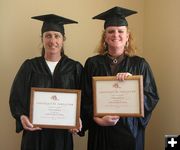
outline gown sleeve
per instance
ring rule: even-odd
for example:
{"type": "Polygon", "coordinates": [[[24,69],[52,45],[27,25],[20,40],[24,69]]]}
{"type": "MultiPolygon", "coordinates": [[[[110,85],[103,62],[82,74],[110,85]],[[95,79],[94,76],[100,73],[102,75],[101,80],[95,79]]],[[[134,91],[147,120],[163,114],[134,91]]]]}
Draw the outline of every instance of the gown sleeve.
{"type": "Polygon", "coordinates": [[[151,114],[155,107],[158,102],[159,98],[157,89],[154,77],[151,69],[148,63],[144,60],[144,62],[142,66],[142,73],[144,78],[143,82],[144,86],[144,117],[139,119],[141,120],[140,121],[141,125],[145,127],[148,124],[151,114]]]}
{"type": "MultiPolygon", "coordinates": [[[[149,65],[145,59],[140,59],[143,60],[139,64],[135,70],[134,74],[143,75],[143,79],[144,97],[144,117],[139,118],[131,117],[125,118],[124,117],[123,122],[128,125],[134,137],[136,137],[138,141],[138,136],[140,136],[143,138],[144,131],[151,117],[153,111],[155,107],[158,102],[159,98],[157,89],[154,77],[151,69],[149,65]]],[[[132,69],[131,72],[133,72],[132,69]]]]}
{"type": "Polygon", "coordinates": [[[81,89],[82,85],[82,78],[83,70],[83,66],[79,63],[77,63],[76,66],[76,70],[75,74],[76,78],[76,85],[77,87],[75,88],[80,89],[81,89]]]}
{"type": "Polygon", "coordinates": [[[17,73],[12,85],[10,93],[9,103],[12,116],[16,119],[16,132],[20,132],[23,128],[20,120],[20,116],[23,115],[23,114],[28,116],[28,112],[29,108],[27,108],[29,102],[28,101],[30,87],[29,85],[30,71],[30,67],[29,62],[27,59],[21,66],[18,72],[17,73]]]}
{"type": "Polygon", "coordinates": [[[91,68],[93,67],[92,63],[91,63],[88,58],[88,60],[85,62],[83,75],[82,80],[82,95],[81,108],[81,112],[82,126],[83,126],[82,128],[81,135],[84,135],[85,131],[89,129],[88,128],[91,126],[93,119],[92,121],[93,117],[93,111],[92,94],[92,75],[93,73],[91,68]]]}

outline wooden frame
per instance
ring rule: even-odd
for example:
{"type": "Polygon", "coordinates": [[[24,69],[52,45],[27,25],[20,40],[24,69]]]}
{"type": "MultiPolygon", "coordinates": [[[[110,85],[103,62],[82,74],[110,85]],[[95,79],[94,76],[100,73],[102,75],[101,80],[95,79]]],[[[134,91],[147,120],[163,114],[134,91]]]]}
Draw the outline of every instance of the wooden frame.
{"type": "Polygon", "coordinates": [[[136,76],[131,76],[127,77],[124,81],[120,81],[116,79],[116,76],[94,76],[93,79],[93,98],[94,112],[94,116],[98,116],[101,117],[107,115],[115,115],[127,117],[143,117],[144,115],[144,105],[143,84],[143,77],[142,75],[138,75],[136,76]]]}
{"type": "Polygon", "coordinates": [[[78,128],[79,125],[80,109],[81,91],[79,90],[62,89],[52,88],[31,88],[31,92],[30,113],[30,120],[32,124],[36,127],[47,128],[58,128],[65,129],[78,128]]]}

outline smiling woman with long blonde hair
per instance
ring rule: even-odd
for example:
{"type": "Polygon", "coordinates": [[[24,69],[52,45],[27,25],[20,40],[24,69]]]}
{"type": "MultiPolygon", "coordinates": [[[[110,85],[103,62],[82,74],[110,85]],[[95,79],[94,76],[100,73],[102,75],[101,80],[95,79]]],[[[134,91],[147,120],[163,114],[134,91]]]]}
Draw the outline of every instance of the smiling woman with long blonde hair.
{"type": "Polygon", "coordinates": [[[149,65],[145,59],[136,55],[136,50],[133,44],[133,39],[129,29],[127,21],[125,17],[136,13],[138,12],[127,9],[119,7],[115,7],[92,18],[95,19],[105,20],[104,27],[104,32],[103,32],[98,52],[99,54],[95,56],[90,57],[86,60],[84,68],[85,71],[83,79],[83,85],[82,120],[83,124],[82,133],[88,130],[88,150],[144,150],[144,143],[145,129],[150,119],[152,112],[156,105],[159,99],[154,78],[151,69],[149,65]],[[142,75],[144,84],[143,83],[144,93],[144,110],[145,114],[144,117],[123,117],[116,115],[105,115],[101,117],[95,117],[93,114],[93,101],[92,78],[94,76],[116,76],[117,80],[123,81],[127,77],[134,75],[142,75]]]}

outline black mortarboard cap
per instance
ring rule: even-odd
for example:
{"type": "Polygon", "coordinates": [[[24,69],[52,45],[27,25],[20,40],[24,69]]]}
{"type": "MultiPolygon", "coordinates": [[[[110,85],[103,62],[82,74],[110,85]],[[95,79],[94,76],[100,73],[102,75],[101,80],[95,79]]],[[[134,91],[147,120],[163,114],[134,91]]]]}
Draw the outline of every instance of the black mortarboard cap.
{"type": "Polygon", "coordinates": [[[32,17],[32,19],[36,19],[44,22],[43,23],[41,30],[42,35],[44,32],[51,31],[56,31],[62,33],[63,35],[65,34],[64,29],[64,24],[66,24],[79,23],[75,21],[70,19],[66,18],[53,14],[49,14],[45,15],[37,16],[32,17]]]}
{"type": "Polygon", "coordinates": [[[104,29],[108,27],[109,26],[128,26],[128,23],[126,19],[124,18],[133,14],[134,14],[138,13],[135,11],[120,7],[114,7],[98,15],[93,17],[93,19],[96,19],[105,20],[104,27],[104,29]]]}

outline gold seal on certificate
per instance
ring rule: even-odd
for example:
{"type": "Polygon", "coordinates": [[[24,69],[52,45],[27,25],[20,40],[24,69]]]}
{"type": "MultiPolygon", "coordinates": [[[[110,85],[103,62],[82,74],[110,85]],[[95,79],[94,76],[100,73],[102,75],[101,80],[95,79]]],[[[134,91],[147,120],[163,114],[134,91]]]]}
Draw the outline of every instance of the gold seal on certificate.
{"type": "Polygon", "coordinates": [[[144,115],[144,107],[143,86],[143,77],[142,75],[138,75],[136,76],[131,76],[127,77],[124,81],[121,81],[117,80],[115,76],[94,76],[93,79],[93,92],[94,112],[94,116],[115,115],[123,116],[128,117],[143,117],[144,115]]]}
{"type": "Polygon", "coordinates": [[[68,129],[78,127],[79,123],[80,111],[80,103],[81,91],[79,90],[62,89],[48,88],[31,88],[31,94],[30,115],[30,120],[33,125],[36,126],[43,128],[57,128],[68,129]]]}

